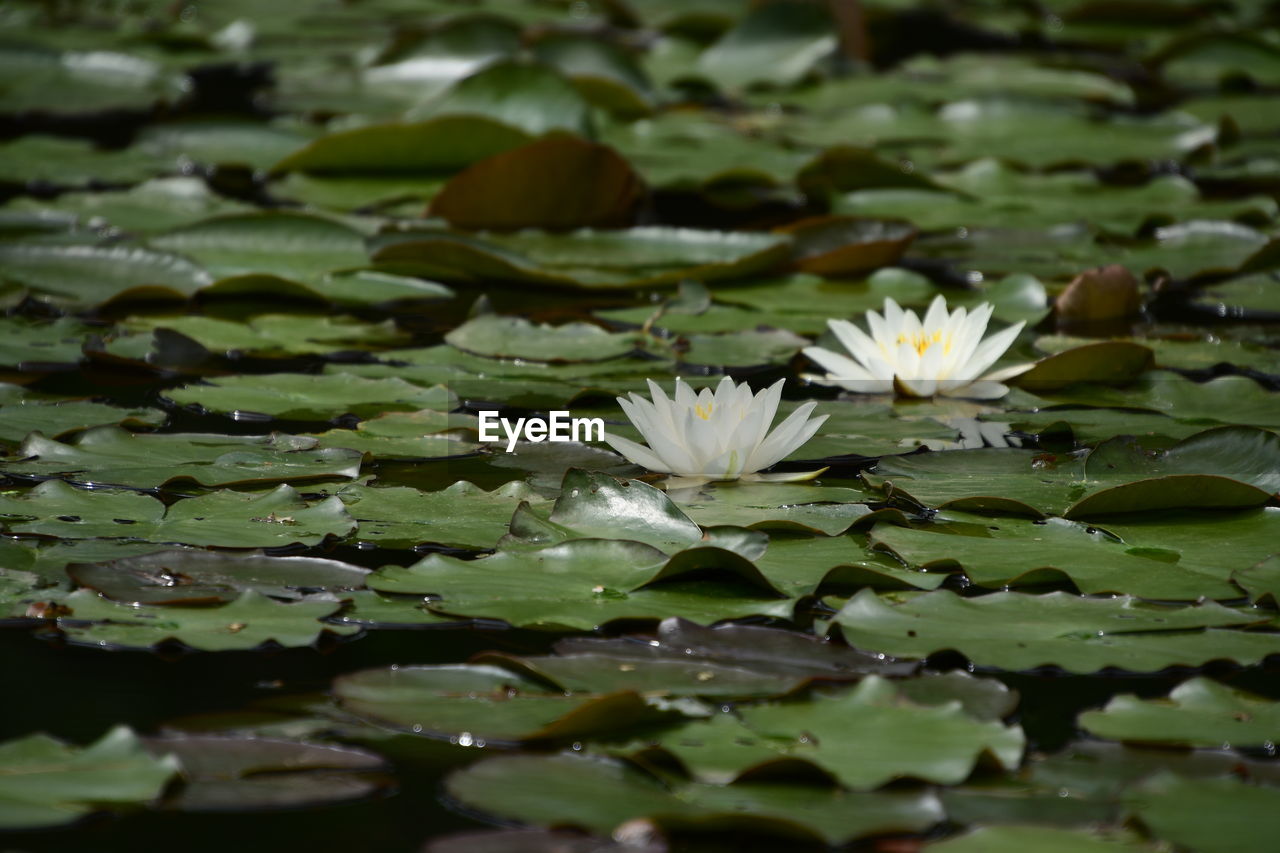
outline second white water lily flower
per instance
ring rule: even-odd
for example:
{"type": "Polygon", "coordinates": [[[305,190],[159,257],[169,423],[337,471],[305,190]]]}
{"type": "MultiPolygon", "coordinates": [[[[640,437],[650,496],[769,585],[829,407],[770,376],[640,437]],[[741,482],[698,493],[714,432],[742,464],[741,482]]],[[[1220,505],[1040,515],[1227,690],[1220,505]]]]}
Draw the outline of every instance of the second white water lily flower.
{"type": "Polygon", "coordinates": [[[766,479],[775,482],[809,479],[821,471],[796,474],[760,475],[756,473],[775,464],[809,440],[828,416],[809,417],[817,403],[803,403],[773,430],[769,430],[780,403],[783,379],[755,395],[746,383],[738,385],[726,375],[714,392],[706,388],[695,394],[689,385],[677,379],[672,399],[652,380],[648,380],[652,401],[633,393],[616,399],[649,446],[606,433],[605,441],[630,461],[651,471],[699,481],[732,480],[741,478],[766,479]]]}
{"type": "Polygon", "coordinates": [[[895,390],[910,396],[927,397],[937,394],[990,400],[1004,395],[1009,389],[999,381],[1021,373],[1030,365],[1023,365],[986,375],[982,375],[1007,350],[1025,324],[1018,323],[983,339],[994,306],[983,302],[969,314],[963,306],[949,313],[944,296],[938,295],[921,321],[914,311],[902,309],[894,300],[886,297],[883,317],[871,310],[865,315],[869,334],[849,321],[833,319],[827,323],[849,355],[816,346],[805,348],[804,353],[828,372],[819,381],[859,393],[889,393],[895,390]]]}

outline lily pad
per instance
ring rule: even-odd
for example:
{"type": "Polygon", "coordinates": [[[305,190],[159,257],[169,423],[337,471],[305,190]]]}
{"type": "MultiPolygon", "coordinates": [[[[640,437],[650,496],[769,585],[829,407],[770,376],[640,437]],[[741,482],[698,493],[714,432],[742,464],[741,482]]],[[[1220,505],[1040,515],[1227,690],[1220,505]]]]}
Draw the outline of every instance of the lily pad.
{"type": "Polygon", "coordinates": [[[1280,651],[1280,634],[1228,629],[1259,623],[1257,616],[1211,603],[1184,607],[1168,607],[1142,603],[1130,597],[1090,599],[1058,592],[1037,596],[1009,592],[995,593],[975,598],[963,598],[945,589],[924,593],[894,604],[866,589],[850,600],[834,619],[851,645],[903,657],[922,657],[948,648],[962,653],[976,665],[1018,670],[1054,664],[1070,672],[1093,672],[1110,667],[1137,672],[1151,672],[1177,665],[1198,666],[1213,660],[1226,659],[1249,665],[1280,651]]]}
{"type": "Polygon", "coordinates": [[[278,373],[261,375],[240,374],[209,381],[205,384],[189,385],[165,392],[167,398],[180,405],[196,404],[210,411],[226,413],[242,419],[256,414],[291,420],[325,421],[347,413],[365,417],[392,411],[414,411],[424,409],[450,410],[456,406],[456,399],[444,387],[424,388],[397,378],[372,379],[339,372],[319,375],[278,373]]]}
{"type": "Polygon", "coordinates": [[[330,536],[342,537],[354,530],[356,523],[335,496],[310,505],[287,484],[263,493],[220,491],[181,500],[169,507],[153,497],[133,492],[78,489],[61,481],[49,480],[18,496],[0,494],[0,518],[6,519],[7,532],[73,539],[110,538],[220,547],[277,547],[297,543],[315,546],[330,536]]]}
{"type": "Polygon", "coordinates": [[[135,427],[156,427],[163,424],[167,416],[162,410],[150,408],[123,408],[85,400],[50,401],[27,399],[11,404],[0,405],[0,442],[19,442],[30,433],[39,432],[52,438],[95,427],[120,424],[135,427]]]}
{"type": "Polygon", "coordinates": [[[832,486],[828,487],[803,484],[761,484],[744,485],[708,484],[690,496],[678,492],[674,497],[689,517],[703,526],[736,525],[759,529],[774,529],[836,535],[844,532],[873,511],[863,503],[868,496],[856,489],[832,486]]]}
{"type": "Polygon", "coordinates": [[[1167,698],[1144,700],[1127,693],[1111,699],[1104,708],[1082,714],[1079,721],[1083,728],[1098,737],[1136,743],[1197,747],[1260,747],[1274,742],[1280,729],[1280,703],[1230,688],[1206,678],[1194,678],[1176,687],[1167,698]]]}
{"type": "Polygon", "coordinates": [[[298,599],[319,591],[335,592],[363,588],[368,570],[335,560],[311,557],[275,557],[259,551],[221,552],[184,549],[164,551],[98,563],[76,563],[68,567],[68,575],[79,585],[91,588],[120,603],[160,605],[192,605],[225,604],[239,597],[240,593],[250,589],[275,598],[298,599]]]}
{"type": "Polygon", "coordinates": [[[741,778],[744,771],[759,773],[761,764],[787,759],[812,763],[852,790],[873,790],[896,778],[914,778],[952,785],[969,776],[980,755],[988,754],[1003,768],[1017,767],[1025,742],[1020,728],[992,720],[980,721],[967,715],[956,701],[942,705],[919,705],[902,697],[894,684],[872,674],[851,689],[837,693],[817,693],[808,699],[758,704],[738,708],[739,724],[719,715],[710,722],[692,722],[660,743],[702,778],[716,778],[725,773],[741,778]],[[850,718],[859,721],[857,726],[848,725],[850,718]]]}
{"type": "MultiPolygon", "coordinates": [[[[380,591],[438,595],[441,600],[432,604],[432,609],[450,615],[500,619],[519,626],[543,629],[589,630],[609,621],[620,619],[658,620],[676,615],[702,624],[751,614],[790,618],[792,602],[778,598],[766,582],[765,589],[753,585],[754,578],[728,581],[710,580],[673,581],[650,586],[669,561],[666,555],[651,546],[634,541],[582,539],[532,551],[501,551],[491,556],[469,561],[433,554],[407,569],[386,567],[369,578],[369,586],[380,591]]],[[[719,549],[692,549],[684,554],[707,551],[717,558],[727,553],[719,549]]]]}
{"type": "Polygon", "coordinates": [[[135,247],[119,246],[11,244],[0,246],[0,278],[29,289],[41,299],[63,309],[86,310],[105,302],[129,298],[184,300],[214,280],[208,272],[182,256],[135,247]]]}
{"type": "Polygon", "coordinates": [[[1132,439],[1118,438],[1102,443],[1082,459],[1006,449],[969,450],[883,459],[866,479],[891,494],[900,491],[930,506],[982,511],[1004,511],[1041,517],[1054,513],[1073,518],[1179,507],[1222,508],[1264,505],[1280,486],[1273,457],[1280,453],[1280,438],[1268,431],[1242,427],[1220,427],[1196,434],[1163,451],[1147,455],[1132,439]]]}
{"type": "Polygon", "coordinates": [[[245,437],[198,434],[160,434],[132,433],[115,426],[101,426],[80,434],[72,444],[64,444],[35,433],[29,436],[15,452],[18,461],[0,463],[0,471],[35,477],[58,477],[78,483],[153,488],[177,481],[191,481],[207,486],[332,478],[355,478],[360,471],[360,454],[339,448],[317,449],[317,439],[276,434],[263,437],[245,437]]]}
{"type": "Polygon", "coordinates": [[[311,646],[318,641],[322,633],[350,634],[360,630],[355,626],[343,626],[319,621],[342,606],[335,600],[308,599],[291,603],[280,603],[249,589],[231,602],[211,607],[176,607],[118,604],[89,589],[82,589],[62,599],[57,625],[71,643],[122,648],[147,649],[162,643],[176,641],[187,647],[203,651],[254,650],[268,644],[285,647],[311,646]]]}
{"type": "MultiPolygon", "coordinates": [[[[869,534],[873,547],[888,550],[912,567],[931,572],[959,567],[973,583],[989,588],[1053,583],[1065,576],[1084,594],[1126,593],[1157,600],[1237,599],[1239,591],[1230,583],[1231,563],[1249,565],[1257,550],[1244,543],[1241,553],[1228,560],[1206,535],[1224,535],[1215,517],[1194,525],[1193,534],[1172,542],[1161,533],[1177,521],[1162,518],[1164,525],[1140,524],[1123,529],[1123,537],[1076,522],[1053,518],[1043,521],[1009,518],[993,519],[948,512],[945,523],[914,528],[880,523],[869,534]],[[1209,547],[1196,547],[1201,542],[1209,547]]],[[[1260,516],[1255,536],[1268,537],[1266,516],[1260,516]]],[[[1247,524],[1236,524],[1229,529],[1247,531],[1247,524]]]]}
{"type": "Polygon", "coordinates": [[[344,710],[395,728],[437,738],[446,738],[465,747],[544,741],[570,741],[623,731],[632,727],[661,722],[677,716],[647,702],[635,692],[621,691],[604,694],[554,692],[507,669],[491,666],[471,664],[464,665],[396,667],[363,671],[340,677],[334,684],[334,694],[344,710]]]}
{"type": "Polygon", "coordinates": [[[446,342],[465,352],[492,358],[507,358],[554,362],[604,361],[628,354],[636,349],[638,336],[633,333],[611,333],[589,323],[574,322],[559,326],[537,325],[523,318],[485,315],[470,320],[449,332],[445,337],[446,342]]]}
{"type": "Polygon", "coordinates": [[[1125,797],[1128,811],[1157,836],[1175,844],[1207,853],[1249,853],[1267,845],[1280,829],[1280,791],[1273,787],[1259,786],[1231,777],[1212,779],[1185,779],[1170,773],[1161,773],[1142,784],[1125,797]]]}
{"type": "Polygon", "coordinates": [[[125,321],[126,328],[143,332],[167,329],[188,337],[209,351],[220,354],[250,354],[262,357],[328,353],[389,347],[406,342],[408,337],[396,328],[394,322],[366,323],[345,315],[313,317],[294,314],[266,314],[253,317],[243,323],[203,316],[163,317],[135,317],[125,321]]]}
{"type": "Polygon", "coordinates": [[[445,783],[448,794],[464,804],[504,820],[548,826],[578,826],[606,835],[631,819],[646,818],[674,830],[715,832],[731,825],[787,843],[797,841],[835,843],[887,832],[921,832],[943,818],[936,796],[928,793],[856,793],[811,786],[750,785],[718,786],[689,783],[669,788],[648,774],[617,760],[569,754],[547,756],[523,755],[493,758],[452,774],[445,783]]]}
{"type": "Polygon", "coordinates": [[[384,234],[374,240],[373,262],[380,269],[460,282],[493,279],[591,290],[628,289],[673,284],[688,278],[709,281],[743,277],[778,266],[789,253],[790,239],[782,235],[741,232],[732,233],[660,226],[646,226],[610,231],[584,229],[559,235],[528,231],[505,235],[486,234],[475,238],[443,232],[384,234]]]}
{"type": "Polygon", "coordinates": [[[216,217],[151,238],[150,245],[185,255],[201,263],[218,279],[247,276],[308,280],[333,270],[365,265],[367,259],[362,234],[335,220],[301,213],[273,211],[216,217]]]}
{"type": "Polygon", "coordinates": [[[1112,837],[1092,831],[1039,826],[1008,825],[996,827],[980,827],[957,837],[930,844],[923,848],[931,853],[1016,853],[1033,849],[1042,853],[1140,853],[1153,849],[1135,840],[1112,837]]]}
{"type": "Polygon", "coordinates": [[[642,194],[642,183],[627,161],[611,148],[573,137],[553,136],[493,156],[472,165],[446,183],[431,201],[430,212],[458,228],[475,230],[490,228],[499,230],[530,228],[564,229],[628,224],[642,194]]]}
{"type": "Polygon", "coordinates": [[[189,734],[150,738],[145,742],[149,752],[174,756],[180,763],[184,786],[164,803],[167,808],[185,812],[220,812],[263,811],[321,806],[363,799],[388,787],[387,764],[378,755],[352,747],[300,742],[271,738],[189,734]]]}
{"type": "Polygon", "coordinates": [[[31,829],[56,826],[72,822],[100,807],[143,806],[157,798],[180,767],[173,755],[157,757],[150,754],[130,729],[121,726],[111,730],[95,743],[79,749],[42,733],[0,743],[0,778],[0,825],[6,829],[31,829]]]}
{"type": "Polygon", "coordinates": [[[489,492],[463,480],[438,491],[426,492],[407,487],[373,487],[354,485],[345,487],[337,493],[360,524],[356,535],[361,540],[389,548],[411,548],[419,544],[432,543],[448,547],[481,550],[494,548],[507,533],[512,515],[521,502],[542,503],[541,499],[525,484],[514,481],[489,492]]]}

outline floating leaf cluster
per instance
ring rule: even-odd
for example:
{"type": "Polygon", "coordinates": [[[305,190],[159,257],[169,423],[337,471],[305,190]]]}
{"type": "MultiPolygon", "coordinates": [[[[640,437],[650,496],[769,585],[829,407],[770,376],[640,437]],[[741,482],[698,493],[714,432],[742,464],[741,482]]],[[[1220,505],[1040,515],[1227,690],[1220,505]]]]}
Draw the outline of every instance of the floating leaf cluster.
{"type": "Polygon", "coordinates": [[[813,2],[806,0],[404,0],[85,4],[13,0],[0,9],[0,662],[0,825],[21,849],[344,849],[472,851],[864,848],[965,853],[1269,849],[1280,813],[1280,544],[1280,8],[1257,0],[813,2]],[[599,441],[490,443],[478,414],[599,416],[622,447],[643,439],[616,401],[685,383],[695,395],[728,377],[757,391],[781,387],[777,416],[822,425],[756,482],[664,482],[599,441]],[[933,379],[844,393],[805,352],[876,356],[866,316],[891,302],[921,316],[941,298],[1009,347],[958,379],[992,375],[987,394],[939,395],[933,379]]]}

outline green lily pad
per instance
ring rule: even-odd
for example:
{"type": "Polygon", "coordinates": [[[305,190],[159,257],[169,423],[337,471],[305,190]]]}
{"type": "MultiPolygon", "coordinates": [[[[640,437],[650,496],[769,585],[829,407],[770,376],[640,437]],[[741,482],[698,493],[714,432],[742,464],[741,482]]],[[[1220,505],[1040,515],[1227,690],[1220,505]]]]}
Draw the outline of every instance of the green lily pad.
{"type": "Polygon", "coordinates": [[[344,610],[330,617],[326,621],[344,625],[353,625],[370,630],[412,630],[442,628],[464,628],[470,626],[471,622],[441,615],[428,611],[425,596],[386,596],[367,590],[356,590],[345,593],[343,597],[348,603],[344,610]]]}
{"type": "MultiPolygon", "coordinates": [[[[1138,344],[1152,351],[1156,367],[1164,368],[1192,370],[1208,369],[1220,364],[1231,364],[1271,373],[1280,372],[1280,358],[1273,351],[1230,340],[1194,338],[1130,338],[1119,342],[1138,344]]],[[[1063,352],[1086,343],[1085,339],[1062,336],[1048,336],[1037,339],[1035,345],[1038,350],[1049,353],[1063,352]]]]}
{"type": "Polygon", "coordinates": [[[74,215],[82,224],[95,225],[101,222],[129,232],[155,232],[193,223],[211,216],[238,213],[247,210],[247,205],[214,195],[202,179],[189,177],[154,178],[129,189],[109,192],[79,192],[65,193],[53,201],[15,200],[11,207],[18,210],[45,211],[52,210],[74,215]]]}
{"type": "Polygon", "coordinates": [[[1280,830],[1280,791],[1273,787],[1259,786],[1231,777],[1212,779],[1183,779],[1171,773],[1161,773],[1142,784],[1124,798],[1129,812],[1159,838],[1205,853],[1246,853],[1265,848],[1280,830]]]}
{"type": "Polygon", "coordinates": [[[334,694],[343,709],[391,727],[437,738],[447,738],[463,746],[542,741],[568,741],[617,732],[636,726],[661,722],[677,716],[650,703],[634,692],[622,691],[599,695],[551,692],[543,685],[500,667],[471,664],[463,665],[396,667],[367,670],[340,677],[334,684],[334,694]]]}
{"type": "Polygon", "coordinates": [[[871,674],[849,691],[816,694],[807,699],[742,706],[736,710],[741,722],[720,715],[707,722],[692,722],[659,742],[699,776],[708,779],[739,776],[745,771],[759,772],[759,765],[786,759],[814,764],[852,790],[873,790],[896,778],[915,778],[951,785],[968,778],[980,756],[987,754],[1008,770],[1019,765],[1025,742],[1020,728],[993,720],[978,721],[964,712],[958,702],[924,706],[903,698],[893,683],[871,674]],[[859,721],[857,726],[849,726],[851,718],[859,721]]]}
{"type": "Polygon", "coordinates": [[[118,604],[102,597],[92,590],[82,589],[62,599],[58,626],[70,642],[85,645],[146,649],[165,642],[176,641],[190,648],[205,651],[249,650],[272,644],[285,647],[311,646],[318,641],[322,633],[350,634],[360,630],[355,626],[343,626],[319,621],[341,607],[339,601],[309,599],[291,603],[280,603],[249,589],[229,603],[211,607],[174,607],[118,604]]]}
{"type": "Polygon", "coordinates": [[[1209,603],[1184,607],[1168,607],[1142,603],[1130,597],[1090,599],[1058,592],[1037,596],[1009,592],[995,593],[975,598],[962,598],[946,589],[923,593],[895,604],[866,589],[850,600],[834,619],[853,646],[903,657],[922,657],[948,648],[960,652],[977,665],[1019,670],[1053,664],[1071,672],[1092,672],[1109,667],[1145,673],[1176,665],[1198,666],[1212,660],[1227,659],[1248,665],[1280,651],[1280,635],[1226,629],[1258,623],[1258,616],[1209,603]]]}
{"type": "Polygon", "coordinates": [[[1248,592],[1252,601],[1256,603],[1268,598],[1273,606],[1280,605],[1280,559],[1274,554],[1245,569],[1235,571],[1231,579],[1248,592]]]}
{"type": "Polygon", "coordinates": [[[1078,383],[1095,383],[1107,385],[1122,384],[1132,380],[1152,366],[1153,354],[1150,349],[1136,342],[1112,341],[1089,342],[1051,354],[1036,362],[1029,370],[1016,376],[1011,382],[1017,387],[1036,392],[1065,387],[1078,383]]]}
{"type": "Polygon", "coordinates": [[[208,410],[231,414],[252,413],[290,420],[325,421],[347,413],[365,417],[392,411],[414,411],[428,408],[446,410],[454,408],[457,400],[443,387],[423,388],[398,378],[372,379],[339,372],[320,375],[300,374],[232,375],[197,385],[189,385],[164,392],[168,398],[179,405],[196,404],[208,410]]]}
{"type": "Polygon", "coordinates": [[[557,235],[528,230],[505,235],[487,234],[473,238],[447,232],[386,234],[375,237],[373,259],[377,268],[450,281],[472,282],[483,278],[592,290],[627,289],[673,284],[688,278],[709,281],[743,277],[775,267],[789,254],[790,239],[783,235],[745,232],[727,232],[648,226],[610,231],[587,229],[557,235]]]}
{"type": "Polygon", "coordinates": [[[150,245],[190,257],[202,264],[218,279],[242,276],[275,276],[285,280],[298,279],[304,282],[333,270],[366,265],[367,258],[362,234],[334,220],[300,213],[272,211],[216,217],[151,238],[150,245]]]}
{"type": "Polygon", "coordinates": [[[669,788],[652,776],[618,760],[570,754],[504,756],[487,760],[454,773],[445,781],[448,794],[460,802],[501,819],[539,825],[578,826],[606,835],[630,820],[645,818],[673,830],[715,832],[730,826],[782,842],[836,843],[885,832],[921,832],[943,818],[936,796],[922,792],[884,793],[853,793],[825,787],[752,784],[722,786],[688,783],[669,788]]]}
{"type": "Polygon", "coordinates": [[[707,484],[690,496],[681,492],[674,495],[677,502],[694,521],[703,526],[734,525],[758,529],[773,529],[837,535],[844,532],[873,511],[865,505],[866,494],[856,489],[795,484],[707,484]]]}
{"type": "Polygon", "coordinates": [[[243,323],[196,315],[177,317],[134,317],[125,322],[126,328],[144,332],[166,329],[177,332],[195,341],[210,352],[251,354],[262,357],[329,353],[342,351],[386,348],[407,342],[407,336],[390,320],[379,323],[367,323],[345,315],[312,317],[289,314],[266,314],[256,316],[243,323]]]}
{"type": "MultiPolygon", "coordinates": [[[[658,577],[670,560],[661,551],[637,541],[582,539],[531,551],[500,551],[491,556],[469,561],[433,554],[407,569],[388,566],[369,578],[369,586],[379,591],[438,595],[442,600],[432,603],[432,610],[458,616],[499,619],[527,628],[587,630],[616,619],[660,620],[674,615],[704,624],[751,614],[790,618],[792,602],[778,598],[766,582],[764,589],[751,585],[756,579],[736,580],[680,580],[645,586],[658,577]]],[[[730,553],[717,548],[693,549],[682,553],[708,552],[717,563],[730,553]]]]}
{"type": "Polygon", "coordinates": [[[20,495],[0,494],[0,518],[6,519],[7,532],[73,539],[113,538],[218,547],[277,547],[297,543],[315,546],[330,536],[341,537],[355,530],[356,524],[335,496],[309,505],[287,484],[264,493],[220,491],[179,501],[168,507],[155,498],[133,492],[77,489],[61,481],[51,479],[20,495]]]}
{"type": "Polygon", "coordinates": [[[184,784],[178,793],[164,802],[167,808],[185,812],[266,811],[312,807],[349,802],[370,796],[389,786],[386,762],[376,754],[351,747],[291,741],[274,738],[186,734],[149,738],[145,744],[150,752],[171,755],[179,761],[184,784]]]}
{"type": "Polygon", "coordinates": [[[129,299],[153,299],[184,300],[214,280],[207,271],[181,256],[136,247],[120,246],[10,244],[0,246],[0,278],[31,290],[39,298],[63,309],[84,310],[109,301],[129,299]]]}
{"type": "Polygon", "coordinates": [[[1280,703],[1230,688],[1206,678],[1194,678],[1179,685],[1164,699],[1144,700],[1130,694],[1114,696],[1103,709],[1086,712],[1079,717],[1080,725],[1095,736],[1128,742],[1197,747],[1237,747],[1260,746],[1274,742],[1280,727],[1280,703]]]}
{"type": "Polygon", "coordinates": [[[481,550],[494,548],[507,533],[512,515],[522,502],[541,503],[539,496],[523,483],[515,481],[488,492],[464,480],[438,491],[426,492],[407,487],[372,487],[356,485],[347,486],[338,492],[348,511],[360,523],[356,536],[361,540],[389,548],[411,548],[419,544],[432,543],[454,548],[481,550]]]}
{"type": "Polygon", "coordinates": [[[534,324],[522,318],[485,315],[467,321],[445,335],[446,342],[465,352],[485,357],[557,362],[604,361],[628,354],[637,348],[637,335],[633,333],[610,333],[593,324],[577,322],[556,326],[534,324]]]}
{"type": "Polygon", "coordinates": [[[709,541],[702,529],[663,491],[640,481],[619,479],[606,474],[573,468],[564,475],[559,495],[545,521],[520,512],[512,521],[512,540],[528,545],[542,545],[581,539],[605,539],[626,540],[643,543],[668,555],[709,541]]]}
{"type": "Polygon", "coordinates": [[[408,111],[404,118],[413,121],[442,116],[480,116],[506,127],[522,132],[533,138],[556,130],[585,136],[590,132],[589,106],[575,88],[561,73],[545,64],[514,59],[502,59],[486,65],[470,76],[458,81],[437,96],[423,101],[408,111]]]}
{"type": "Polygon", "coordinates": [[[539,58],[564,74],[587,101],[609,112],[625,117],[638,117],[652,113],[655,100],[653,88],[644,71],[630,52],[612,41],[571,33],[551,33],[539,39],[534,46],[534,52],[539,58]]]}
{"type": "Polygon", "coordinates": [[[1046,402],[1061,405],[1080,405],[1122,409],[1135,409],[1168,414],[1183,422],[1232,423],[1274,428],[1280,425],[1275,414],[1275,395],[1245,376],[1222,376],[1203,383],[1198,383],[1168,371],[1151,371],[1138,378],[1134,384],[1118,389],[1089,385],[1045,392],[1046,402]]]}
{"type": "Polygon", "coordinates": [[[937,229],[961,227],[1045,227],[1082,220],[1104,230],[1131,236],[1147,223],[1164,225],[1191,219],[1247,219],[1266,221],[1276,216],[1274,200],[1262,196],[1227,202],[1205,201],[1194,183],[1177,175],[1157,178],[1141,187],[1118,187],[1105,184],[1090,171],[1072,171],[1043,174],[1021,172],[996,159],[986,158],[972,162],[957,172],[934,176],[947,191],[920,189],[862,189],[839,197],[834,212],[854,215],[908,218],[920,228],[937,229]]]}
{"type": "Polygon", "coordinates": [[[0,341],[0,364],[20,370],[47,369],[58,369],[79,363],[84,357],[83,348],[88,336],[104,330],[83,324],[72,318],[62,317],[47,322],[33,322],[13,316],[0,319],[0,330],[4,334],[0,341]]]}
{"type": "MultiPolygon", "coordinates": [[[[211,119],[195,119],[148,125],[139,135],[138,146],[163,162],[167,161],[178,167],[189,167],[192,162],[224,168],[247,167],[254,170],[263,170],[313,138],[317,133],[309,126],[286,120],[268,124],[242,121],[211,119]]],[[[178,223],[170,222],[168,228],[174,227],[178,223]]]]}
{"type": "MultiPolygon", "coordinates": [[[[1177,521],[1161,518],[1162,524],[1140,524],[1123,528],[1123,538],[1083,524],[1056,518],[1040,521],[1012,518],[991,519],[948,512],[945,524],[913,528],[879,523],[869,534],[873,547],[889,550],[908,565],[929,572],[959,567],[971,581],[983,587],[994,588],[1055,582],[1065,576],[1084,594],[1125,593],[1158,600],[1234,599],[1240,595],[1229,579],[1233,564],[1249,566],[1257,550],[1242,542],[1241,552],[1225,560],[1220,548],[1213,544],[1214,537],[1228,535],[1226,530],[1250,530],[1244,523],[1226,528],[1215,526],[1216,519],[1186,519],[1194,528],[1178,541],[1171,541],[1161,533],[1177,521]]],[[[1268,537],[1270,515],[1268,510],[1249,511],[1257,521],[1254,539],[1268,537]]]]}
{"type": "Polygon", "coordinates": [[[687,364],[721,367],[750,367],[769,364],[777,365],[787,362],[810,342],[789,331],[780,330],[748,330],[711,335],[705,334],[691,334],[677,341],[675,347],[680,361],[687,364]]]}
{"type": "Polygon", "coordinates": [[[421,121],[379,124],[336,131],[308,143],[282,159],[271,168],[273,173],[302,172],[314,174],[389,174],[434,175],[451,172],[493,155],[530,141],[530,134],[489,117],[470,115],[440,115],[421,121]]]}
{"type": "Polygon", "coordinates": [[[19,442],[30,433],[37,432],[54,437],[95,427],[120,424],[135,427],[157,427],[165,422],[167,415],[161,410],[149,408],[122,408],[84,400],[53,401],[23,400],[15,404],[0,405],[0,442],[19,442]]]}
{"type": "Polygon", "coordinates": [[[43,181],[62,186],[82,187],[95,181],[108,181],[126,183],[140,182],[155,176],[160,169],[152,155],[136,147],[108,151],[99,148],[88,141],[35,134],[28,134],[0,145],[0,181],[22,184],[34,181],[43,181]]]}
{"type": "Polygon", "coordinates": [[[125,604],[184,605],[224,604],[234,600],[245,590],[253,590],[275,598],[298,599],[317,591],[335,592],[363,588],[367,570],[335,560],[310,557],[273,557],[261,552],[219,552],[184,549],[165,551],[95,563],[78,562],[68,567],[68,574],[77,584],[96,590],[112,600],[125,604]]]}
{"type": "Polygon", "coordinates": [[[1008,825],[996,827],[979,827],[963,835],[940,842],[929,844],[923,849],[933,853],[1017,853],[1034,849],[1040,853],[1140,853],[1154,849],[1135,840],[1112,837],[1093,831],[1037,826],[1008,825]]]}
{"type": "Polygon", "coordinates": [[[814,679],[825,682],[855,680],[867,674],[906,675],[914,671],[915,665],[861,652],[817,639],[810,634],[746,625],[724,625],[708,629],[679,618],[669,618],[658,624],[655,640],[639,644],[630,639],[570,638],[556,643],[556,656],[513,658],[492,653],[483,659],[536,676],[570,691],[602,692],[623,689],[680,695],[746,697],[788,694],[814,679]]]}
{"type": "Polygon", "coordinates": [[[42,733],[0,743],[0,778],[0,825],[6,829],[30,829],[50,827],[72,822],[100,807],[143,806],[157,798],[179,769],[178,760],[171,755],[153,757],[129,728],[119,725],[90,746],[77,748],[42,733]]]}
{"type": "Polygon", "coordinates": [[[1243,427],[1221,427],[1201,432],[1165,450],[1148,456],[1132,440],[1123,437],[1102,443],[1083,459],[1063,458],[1028,451],[985,449],[885,458],[866,479],[891,495],[900,492],[929,506],[982,511],[997,510],[1042,517],[1053,513],[1072,518],[1181,507],[1212,508],[1248,507],[1265,504],[1280,487],[1275,459],[1280,452],[1280,439],[1272,432],[1243,427]]]}
{"type": "MultiPolygon", "coordinates": [[[[851,535],[824,537],[781,537],[774,533],[767,552],[755,562],[761,572],[777,587],[794,595],[813,594],[821,589],[855,590],[867,586],[879,589],[935,589],[947,579],[947,573],[922,571],[905,567],[897,558],[869,549],[865,535],[851,535]]],[[[881,516],[872,514],[866,521],[872,522],[881,516]]]]}
{"type": "Polygon", "coordinates": [[[4,68],[5,86],[0,99],[0,110],[6,113],[21,113],[32,110],[54,111],[69,113],[108,110],[148,109],[157,103],[177,100],[183,92],[182,79],[179,75],[142,56],[105,50],[77,51],[55,51],[32,44],[8,43],[0,51],[0,68],[4,68]],[[58,92],[57,96],[51,103],[50,92],[58,92]]]}
{"type": "Polygon", "coordinates": [[[317,439],[276,433],[263,437],[192,434],[136,434],[115,426],[101,426],[80,434],[71,444],[64,444],[35,433],[27,437],[15,452],[18,461],[0,463],[0,471],[36,477],[60,477],[72,482],[151,488],[178,481],[193,481],[205,486],[306,480],[320,478],[355,478],[360,472],[360,455],[355,451],[336,448],[317,449],[317,439]]]}
{"type": "Polygon", "coordinates": [[[720,88],[736,92],[758,83],[786,86],[797,83],[836,48],[837,38],[826,10],[815,7],[796,8],[776,3],[762,4],[744,15],[739,22],[698,58],[697,70],[720,88]]]}

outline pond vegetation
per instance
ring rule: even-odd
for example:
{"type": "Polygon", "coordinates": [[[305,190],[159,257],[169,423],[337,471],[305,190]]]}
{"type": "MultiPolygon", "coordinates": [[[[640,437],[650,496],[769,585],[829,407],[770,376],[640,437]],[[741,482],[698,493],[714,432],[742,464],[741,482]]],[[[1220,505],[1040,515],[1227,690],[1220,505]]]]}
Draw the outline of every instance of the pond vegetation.
{"type": "Polygon", "coordinates": [[[945,853],[1258,853],[1280,838],[1280,226],[1280,5],[1264,0],[836,0],[301,0],[287,3],[12,0],[0,7],[0,772],[0,846],[16,850],[687,851],[811,849],[945,853]],[[517,420],[564,412],[605,423],[604,441],[481,441],[481,412],[517,420]]]}

